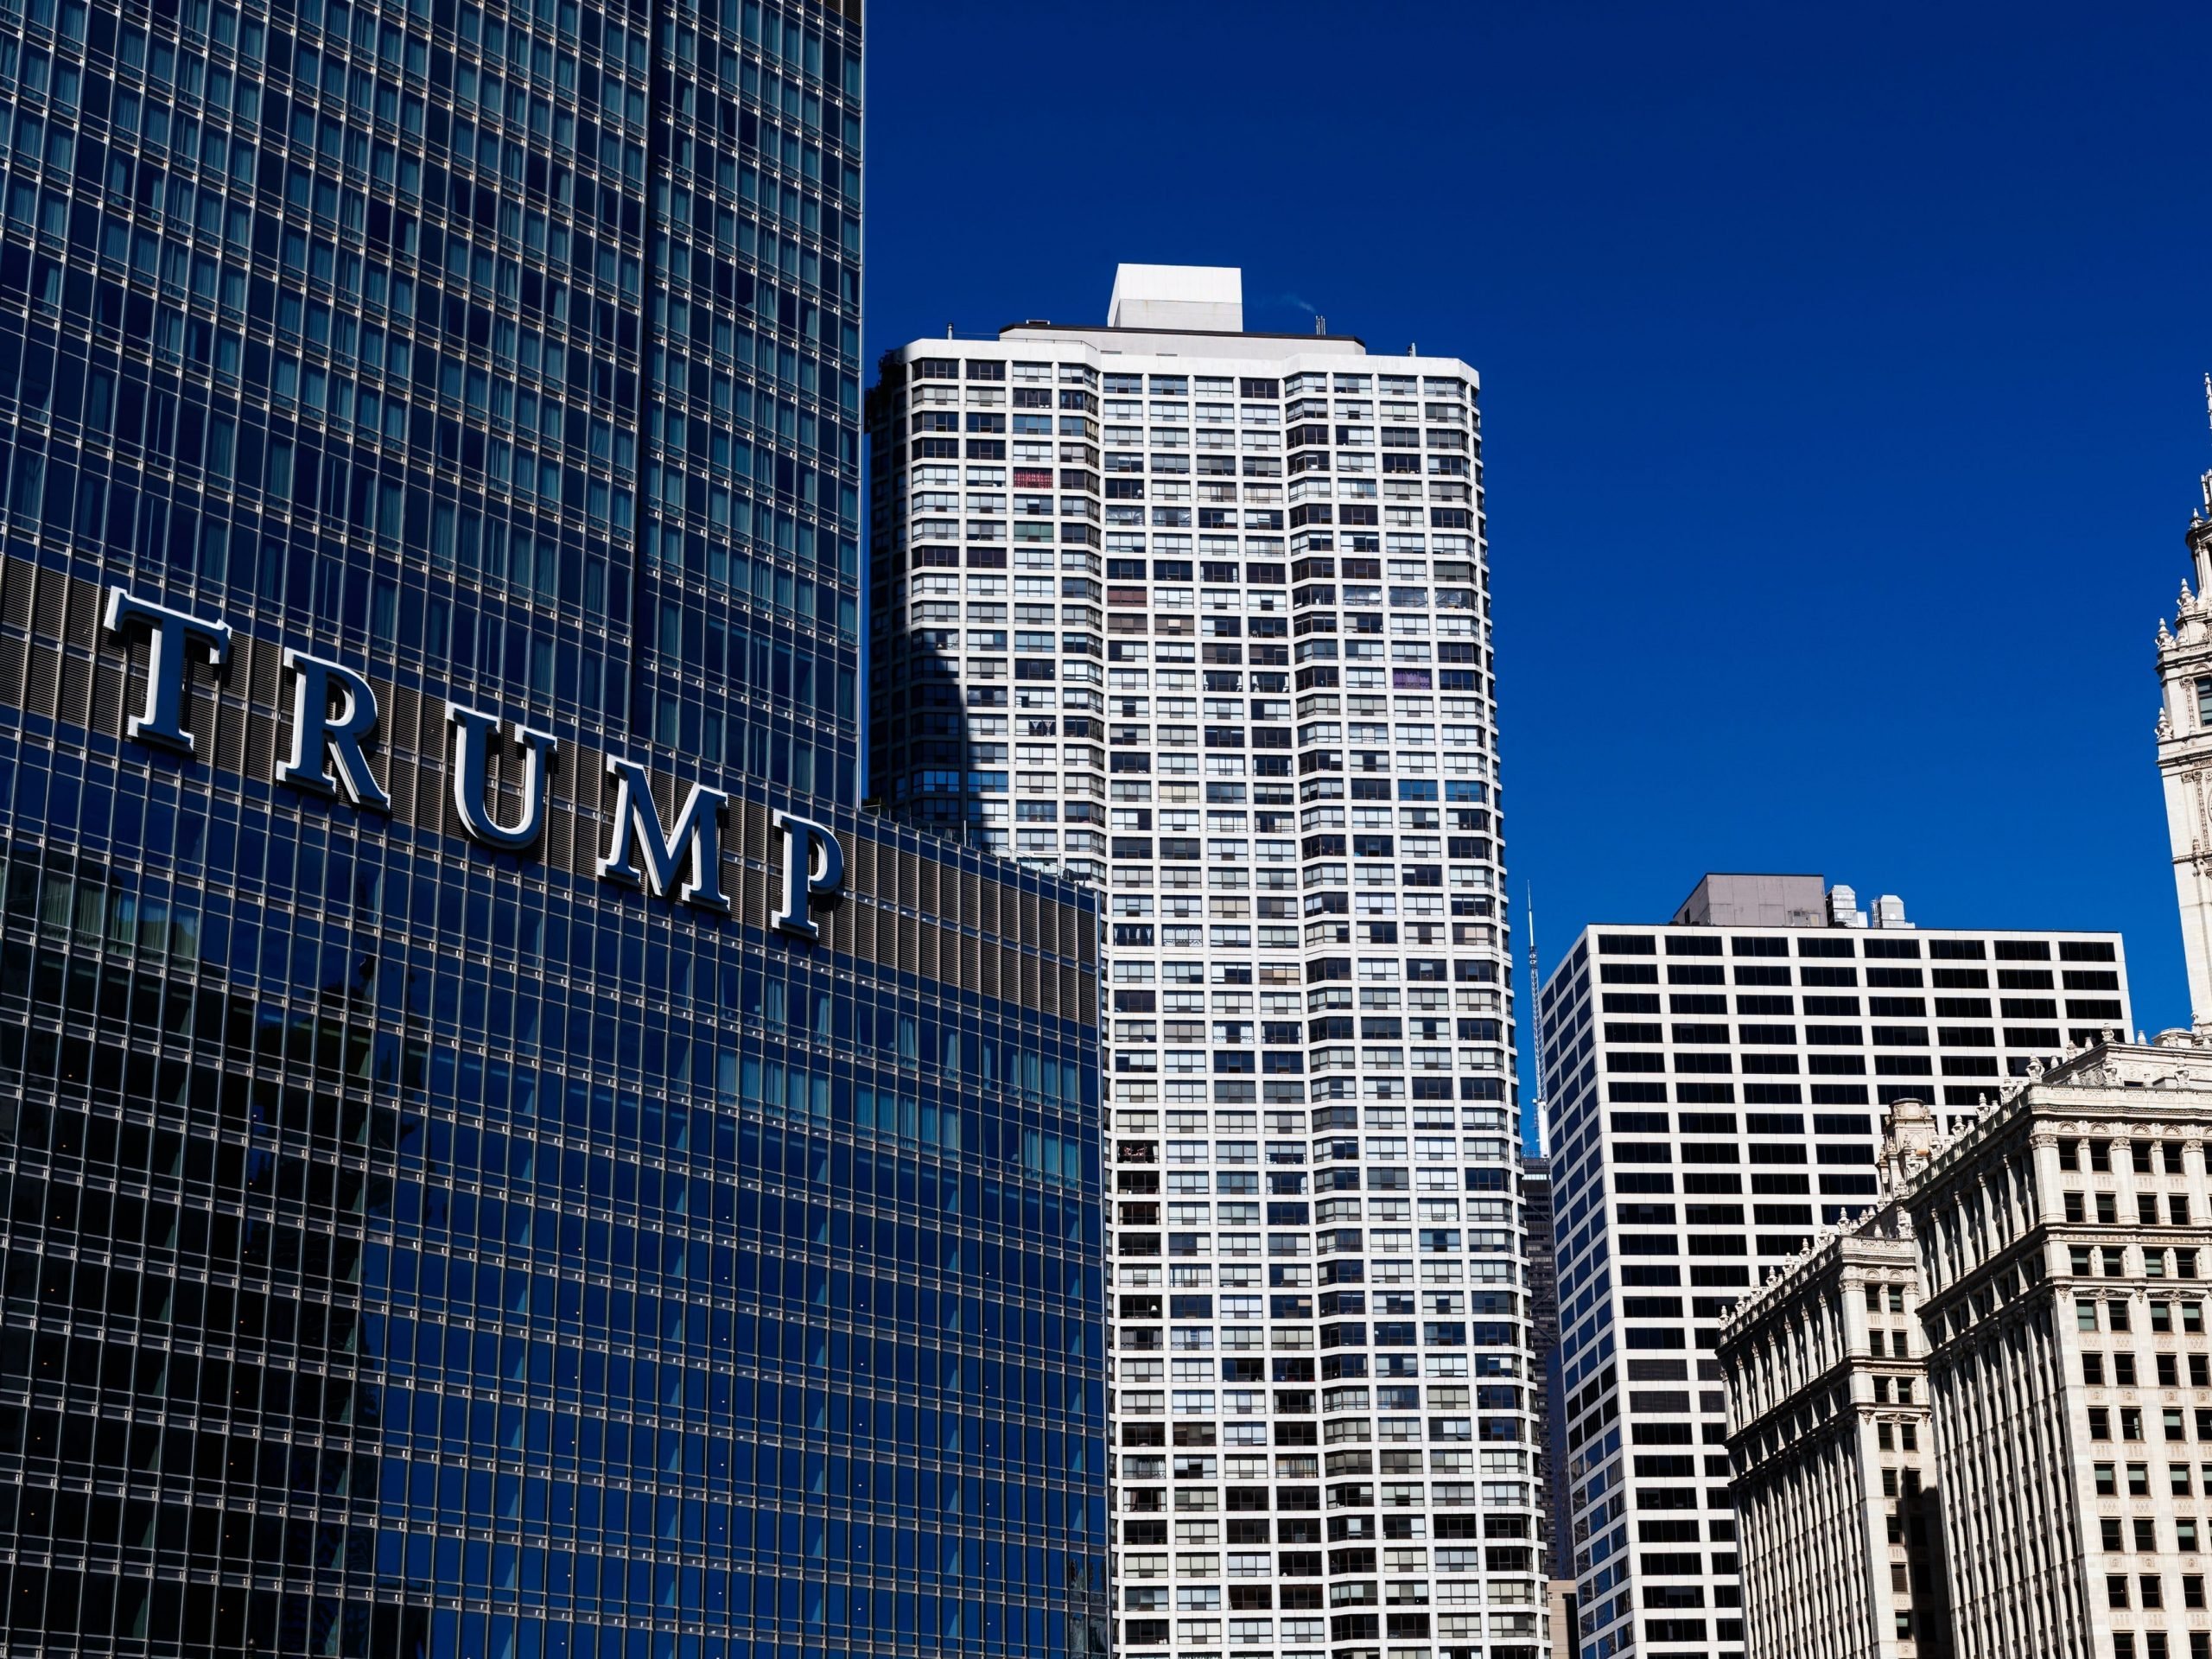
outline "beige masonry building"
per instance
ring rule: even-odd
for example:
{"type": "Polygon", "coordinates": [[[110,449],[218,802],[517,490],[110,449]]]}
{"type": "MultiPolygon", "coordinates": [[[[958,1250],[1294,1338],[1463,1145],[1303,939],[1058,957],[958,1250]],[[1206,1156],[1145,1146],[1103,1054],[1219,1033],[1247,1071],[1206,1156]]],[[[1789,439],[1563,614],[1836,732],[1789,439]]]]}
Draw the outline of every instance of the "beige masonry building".
{"type": "Polygon", "coordinates": [[[1745,1302],[1723,1330],[1751,1649],[1764,1656],[2081,1656],[2082,1659],[2212,1659],[2212,1612],[2206,1605],[2207,1527],[2212,1524],[2212,1376],[2207,1376],[2207,1133],[2212,1127],[2212,1046],[2177,1031],[2151,1045],[2110,1042],[2067,1058],[2041,1078],[2008,1089],[1992,1112],[1920,1160],[1904,1108],[1894,1113],[1888,1195],[1872,1217],[1816,1245],[1745,1302]]]}
{"type": "MultiPolygon", "coordinates": [[[[1730,1378],[1733,1491],[1741,1539],[1747,1650],[1767,1659],[1809,1659],[1827,1654],[1924,1659],[1949,1654],[1926,1359],[1916,1318],[1923,1298],[1910,1213],[1888,1203],[1865,1221],[1827,1236],[1768,1283],[1725,1332],[1719,1358],[1730,1378]]],[[[1924,1161],[1935,1135],[1925,1107],[1900,1102],[1885,1154],[1891,1170],[1924,1161]]]]}

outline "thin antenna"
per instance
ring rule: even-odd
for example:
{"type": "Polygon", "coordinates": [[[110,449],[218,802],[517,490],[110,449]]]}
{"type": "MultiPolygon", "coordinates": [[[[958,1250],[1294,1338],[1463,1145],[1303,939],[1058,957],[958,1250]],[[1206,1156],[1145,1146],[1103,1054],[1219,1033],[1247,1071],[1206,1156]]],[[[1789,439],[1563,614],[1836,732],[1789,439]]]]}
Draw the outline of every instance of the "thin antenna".
{"type": "MultiPolygon", "coordinates": [[[[2212,516],[2212,471],[2209,471],[2201,476],[2201,489],[2205,508],[2205,516],[2212,516]]],[[[2207,407],[2208,426],[2212,426],[2212,372],[2207,372],[2204,376],[2207,407]]],[[[2203,585],[2202,571],[2200,573],[2200,588],[2203,585]]]]}
{"type": "Polygon", "coordinates": [[[1538,1156],[1548,1160],[1550,1154],[1550,1131],[1545,1088],[1542,1027],[1538,1000],[1540,983],[1539,958],[1533,902],[1533,887],[1531,883],[1524,887],[1524,906],[1529,944],[1528,966],[1529,989],[1529,1017],[1532,1038],[1533,1088],[1538,1156]]]}

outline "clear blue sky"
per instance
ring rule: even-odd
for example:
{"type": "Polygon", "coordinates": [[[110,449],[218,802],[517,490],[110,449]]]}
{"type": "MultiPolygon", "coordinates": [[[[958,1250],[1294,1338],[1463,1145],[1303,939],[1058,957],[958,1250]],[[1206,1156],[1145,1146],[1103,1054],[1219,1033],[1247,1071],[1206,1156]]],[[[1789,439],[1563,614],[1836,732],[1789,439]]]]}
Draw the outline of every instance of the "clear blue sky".
{"type": "Polygon", "coordinates": [[[1509,861],[1515,898],[1533,880],[1546,964],[1586,922],[1663,919],[1706,869],[1818,870],[1872,894],[1893,890],[1923,923],[2122,929],[2139,1025],[2186,1023],[2187,1006],[2153,753],[2153,631],[2187,567],[2181,537],[2211,454],[2199,377],[2212,363],[2212,221],[2204,94],[2212,13],[2205,5],[1616,6],[1566,3],[1047,5],[880,0],[871,8],[866,306],[869,350],[1033,316],[1100,321],[1117,260],[1242,265],[1250,327],[1305,329],[1310,307],[1377,349],[1456,353],[1481,371],[1509,861]]]}

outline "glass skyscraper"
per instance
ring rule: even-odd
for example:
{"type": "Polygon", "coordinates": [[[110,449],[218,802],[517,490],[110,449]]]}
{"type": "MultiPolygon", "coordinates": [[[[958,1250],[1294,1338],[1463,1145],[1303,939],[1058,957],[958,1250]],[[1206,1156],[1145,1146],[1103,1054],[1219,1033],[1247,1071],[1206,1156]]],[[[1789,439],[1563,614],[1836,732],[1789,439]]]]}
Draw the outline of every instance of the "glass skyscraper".
{"type": "Polygon", "coordinates": [[[1071,888],[856,813],[860,17],[857,5],[594,8],[284,0],[272,8],[29,3],[0,16],[0,1611],[10,1654],[378,1654],[474,1659],[779,1659],[804,1654],[1099,1652],[1106,1620],[1096,901],[1071,888]]]}

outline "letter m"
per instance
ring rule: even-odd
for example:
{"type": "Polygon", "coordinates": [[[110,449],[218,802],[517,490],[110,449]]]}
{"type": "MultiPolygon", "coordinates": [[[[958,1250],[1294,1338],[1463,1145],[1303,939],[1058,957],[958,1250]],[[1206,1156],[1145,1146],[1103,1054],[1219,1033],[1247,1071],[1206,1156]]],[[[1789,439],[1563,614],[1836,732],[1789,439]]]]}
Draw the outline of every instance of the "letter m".
{"type": "Polygon", "coordinates": [[[672,829],[664,832],[651,787],[650,774],[641,764],[612,754],[606,758],[607,771],[616,781],[616,796],[607,852],[597,863],[597,873],[602,877],[640,887],[658,896],[667,896],[672,887],[683,902],[726,913],[733,907],[721,887],[720,834],[728,803],[725,792],[695,783],[672,829]],[[678,887],[679,866],[687,869],[678,887]]]}

